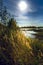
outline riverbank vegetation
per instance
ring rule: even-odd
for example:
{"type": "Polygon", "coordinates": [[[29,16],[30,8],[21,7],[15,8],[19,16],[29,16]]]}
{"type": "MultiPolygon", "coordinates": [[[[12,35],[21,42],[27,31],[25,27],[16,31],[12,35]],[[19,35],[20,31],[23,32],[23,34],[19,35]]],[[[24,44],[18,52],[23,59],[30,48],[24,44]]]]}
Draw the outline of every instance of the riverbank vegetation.
{"type": "Polygon", "coordinates": [[[22,33],[23,32],[19,30],[19,26],[17,26],[17,24],[15,20],[14,19],[10,19],[12,20],[9,20],[9,22],[7,26],[4,25],[0,23],[0,65],[43,65],[43,40],[40,41],[39,39],[33,39],[24,37],[26,36],[22,33]]]}

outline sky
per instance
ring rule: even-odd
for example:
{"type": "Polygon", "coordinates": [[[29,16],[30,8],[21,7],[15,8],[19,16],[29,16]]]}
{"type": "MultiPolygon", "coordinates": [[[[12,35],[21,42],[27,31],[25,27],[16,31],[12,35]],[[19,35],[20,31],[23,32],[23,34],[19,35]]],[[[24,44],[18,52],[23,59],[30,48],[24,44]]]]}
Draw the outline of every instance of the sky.
{"type": "Polygon", "coordinates": [[[43,26],[43,0],[3,0],[4,5],[7,7],[8,11],[9,12],[13,15],[16,20],[18,25],[21,26],[43,26]],[[25,2],[27,6],[26,10],[22,11],[20,11],[20,9],[18,5],[21,3],[19,2],[21,2],[24,1],[25,2]]]}

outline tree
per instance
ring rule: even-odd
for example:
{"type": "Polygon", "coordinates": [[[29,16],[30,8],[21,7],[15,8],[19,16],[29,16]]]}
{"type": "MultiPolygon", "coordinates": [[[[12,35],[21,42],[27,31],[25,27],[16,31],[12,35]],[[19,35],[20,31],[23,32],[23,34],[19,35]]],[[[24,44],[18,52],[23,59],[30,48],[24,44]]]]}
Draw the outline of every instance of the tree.
{"type": "Polygon", "coordinates": [[[6,25],[7,23],[7,13],[8,15],[6,7],[4,7],[2,19],[4,24],[6,25]]]}
{"type": "Polygon", "coordinates": [[[19,27],[17,25],[16,20],[13,19],[15,18],[11,18],[11,19],[8,24],[8,27],[12,29],[12,30],[16,30],[15,31],[19,29],[19,27]]]}

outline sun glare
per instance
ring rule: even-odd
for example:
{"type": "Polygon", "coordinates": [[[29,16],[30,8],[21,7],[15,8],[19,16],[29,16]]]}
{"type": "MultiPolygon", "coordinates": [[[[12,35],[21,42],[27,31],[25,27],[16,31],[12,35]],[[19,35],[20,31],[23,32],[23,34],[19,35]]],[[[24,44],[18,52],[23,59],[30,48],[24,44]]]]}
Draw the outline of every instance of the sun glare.
{"type": "Polygon", "coordinates": [[[18,7],[19,5],[19,9],[22,11],[25,11],[27,7],[27,3],[25,1],[21,1],[20,3],[19,1],[18,7]]]}

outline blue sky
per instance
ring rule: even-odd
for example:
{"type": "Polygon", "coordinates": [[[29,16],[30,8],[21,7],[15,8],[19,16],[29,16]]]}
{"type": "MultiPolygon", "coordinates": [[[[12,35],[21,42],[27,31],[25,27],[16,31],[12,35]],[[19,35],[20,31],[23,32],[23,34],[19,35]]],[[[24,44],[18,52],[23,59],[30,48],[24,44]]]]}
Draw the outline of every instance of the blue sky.
{"type": "Polygon", "coordinates": [[[14,17],[16,20],[19,26],[43,26],[43,0],[3,0],[4,2],[4,4],[7,8],[9,13],[10,12],[13,16],[14,14],[14,17]],[[26,11],[22,12],[20,11],[18,5],[20,1],[23,1],[27,3],[27,7],[26,11]]]}

